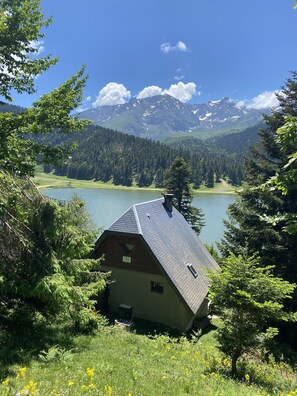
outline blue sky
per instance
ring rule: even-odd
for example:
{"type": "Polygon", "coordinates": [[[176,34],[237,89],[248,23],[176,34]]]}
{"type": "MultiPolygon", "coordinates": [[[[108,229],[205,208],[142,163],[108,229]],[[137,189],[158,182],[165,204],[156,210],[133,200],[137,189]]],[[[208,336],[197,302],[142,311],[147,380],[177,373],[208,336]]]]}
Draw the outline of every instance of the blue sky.
{"type": "Polygon", "coordinates": [[[46,17],[53,16],[54,22],[46,30],[41,55],[51,54],[60,58],[59,63],[35,81],[38,91],[37,95],[25,95],[15,96],[15,104],[28,106],[43,93],[48,92],[60,84],[79,69],[82,64],[86,64],[89,79],[84,94],[84,103],[82,108],[90,108],[97,105],[123,103],[133,97],[143,97],[161,93],[171,94],[184,102],[193,103],[200,103],[218,99],[226,96],[238,101],[242,101],[252,107],[261,107],[264,103],[272,106],[275,102],[273,92],[280,89],[292,70],[297,70],[297,52],[296,48],[297,26],[297,10],[293,10],[294,0],[222,0],[216,1],[198,0],[43,0],[42,7],[46,17]]]}

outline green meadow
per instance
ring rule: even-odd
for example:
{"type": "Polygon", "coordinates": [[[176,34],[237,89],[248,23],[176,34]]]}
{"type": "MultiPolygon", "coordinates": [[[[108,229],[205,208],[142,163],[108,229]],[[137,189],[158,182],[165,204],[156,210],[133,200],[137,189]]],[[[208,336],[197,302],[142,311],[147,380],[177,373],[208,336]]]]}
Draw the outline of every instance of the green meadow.
{"type": "MultiPolygon", "coordinates": [[[[149,187],[139,187],[135,185],[130,187],[115,185],[110,181],[105,183],[104,182],[89,180],[83,180],[71,179],[65,176],[58,176],[51,173],[47,173],[37,172],[33,179],[34,183],[38,186],[39,189],[62,188],[99,188],[110,189],[145,190],[151,190],[164,191],[164,189],[156,188],[153,185],[149,187]]],[[[215,183],[214,188],[208,188],[203,186],[198,190],[194,190],[195,194],[203,193],[212,194],[234,194],[236,190],[224,180],[220,183],[215,183]]]]}
{"type": "Polygon", "coordinates": [[[216,326],[212,325],[204,334],[185,337],[170,336],[166,333],[158,334],[154,331],[150,334],[129,333],[113,326],[103,326],[101,330],[91,336],[77,336],[68,341],[68,347],[56,345],[46,348],[37,354],[23,349],[19,355],[25,359],[15,364],[2,365],[1,374],[0,395],[33,395],[52,396],[77,395],[124,396],[201,395],[205,396],[224,395],[228,396],[263,395],[282,395],[291,396],[297,394],[297,376],[293,366],[288,364],[282,356],[276,359],[269,355],[266,362],[254,356],[240,362],[238,378],[230,377],[230,361],[223,356],[218,349],[215,338],[216,326]]]}

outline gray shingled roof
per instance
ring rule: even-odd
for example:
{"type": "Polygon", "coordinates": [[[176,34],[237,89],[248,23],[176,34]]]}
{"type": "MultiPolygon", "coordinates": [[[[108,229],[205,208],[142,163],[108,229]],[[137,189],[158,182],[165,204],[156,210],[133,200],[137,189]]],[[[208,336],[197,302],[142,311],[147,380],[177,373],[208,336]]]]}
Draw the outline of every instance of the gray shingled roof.
{"type": "Polygon", "coordinates": [[[109,227],[107,231],[128,233],[141,235],[146,242],[175,287],[194,314],[197,312],[208,292],[208,282],[204,272],[203,268],[215,269],[218,265],[209,253],[193,230],[181,214],[174,207],[172,212],[169,212],[164,205],[164,198],[159,199],[134,205],[109,227]],[[187,265],[192,264],[198,275],[195,279],[187,265]]]}

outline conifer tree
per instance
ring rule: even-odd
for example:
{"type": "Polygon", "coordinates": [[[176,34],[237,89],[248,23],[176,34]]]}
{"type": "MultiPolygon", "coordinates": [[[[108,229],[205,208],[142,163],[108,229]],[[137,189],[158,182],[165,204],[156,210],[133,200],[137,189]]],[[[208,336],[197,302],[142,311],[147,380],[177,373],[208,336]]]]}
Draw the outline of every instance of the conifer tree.
{"type": "Polygon", "coordinates": [[[290,320],[290,315],[284,312],[284,307],[283,303],[284,299],[291,298],[295,285],[281,279],[273,276],[272,271],[273,267],[261,267],[259,258],[255,256],[251,257],[247,257],[245,253],[237,256],[232,253],[223,262],[220,269],[210,274],[211,285],[210,290],[210,297],[214,305],[219,312],[223,324],[219,329],[217,334],[221,349],[225,354],[231,358],[232,366],[231,370],[233,375],[237,372],[237,361],[243,354],[252,350],[264,344],[266,340],[269,340],[277,334],[277,329],[269,327],[269,322],[273,321],[290,320]]]}
{"type": "MultiPolygon", "coordinates": [[[[96,325],[97,316],[94,312],[94,297],[104,286],[104,277],[98,270],[98,261],[89,260],[89,256],[95,236],[95,231],[90,225],[83,210],[83,203],[76,199],[66,206],[57,205],[42,196],[28,177],[34,175],[35,166],[38,161],[53,163],[60,161],[69,155],[68,149],[29,140],[28,135],[39,135],[56,132],[68,133],[82,129],[87,122],[69,114],[81,103],[83,90],[86,80],[83,66],[81,70],[51,92],[44,95],[31,106],[17,114],[0,113],[0,299],[0,327],[20,329],[22,325],[63,315],[64,320],[72,322],[76,327],[96,325]]],[[[45,71],[56,62],[55,58],[48,57],[32,59],[32,55],[37,54],[36,41],[43,36],[41,29],[49,24],[50,20],[45,20],[40,7],[40,0],[2,0],[0,6],[0,96],[12,101],[12,91],[31,93],[35,92],[34,77],[45,71]]]]}
{"type": "Polygon", "coordinates": [[[199,235],[203,226],[205,225],[204,220],[204,216],[201,209],[192,206],[193,194],[190,182],[192,171],[188,163],[181,157],[177,157],[166,171],[165,174],[165,179],[164,183],[166,191],[174,195],[173,202],[174,207],[182,214],[192,227],[197,234],[199,235]]]}
{"type": "MultiPolygon", "coordinates": [[[[296,283],[297,279],[297,269],[296,264],[297,250],[296,235],[287,232],[287,219],[296,216],[297,210],[297,185],[293,182],[285,195],[279,188],[263,188],[271,178],[282,174],[284,169],[288,162],[288,157],[293,154],[292,145],[282,144],[277,138],[277,131],[286,124],[287,117],[295,117],[297,113],[297,73],[293,72],[292,77],[287,80],[282,92],[277,95],[280,103],[280,108],[263,117],[267,126],[259,132],[261,140],[258,146],[252,147],[252,156],[246,161],[246,178],[247,182],[242,192],[240,192],[236,203],[232,204],[229,208],[230,221],[226,223],[227,230],[221,245],[221,251],[224,256],[228,256],[230,250],[237,255],[242,247],[246,247],[252,253],[257,253],[261,259],[261,265],[276,264],[274,272],[288,281],[296,283]]],[[[287,304],[287,309],[297,309],[297,296],[294,296],[293,300],[287,304]]],[[[290,164],[291,171],[296,170],[296,160],[290,164]]]]}

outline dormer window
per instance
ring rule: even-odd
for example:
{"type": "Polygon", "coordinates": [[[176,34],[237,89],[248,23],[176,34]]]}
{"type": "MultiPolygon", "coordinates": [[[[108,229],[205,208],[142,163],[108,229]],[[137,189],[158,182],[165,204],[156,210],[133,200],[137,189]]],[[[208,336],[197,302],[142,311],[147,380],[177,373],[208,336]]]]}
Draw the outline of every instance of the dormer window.
{"type": "Polygon", "coordinates": [[[191,263],[188,263],[187,266],[191,273],[194,277],[195,278],[199,277],[198,276],[198,274],[196,270],[191,263]]]}

